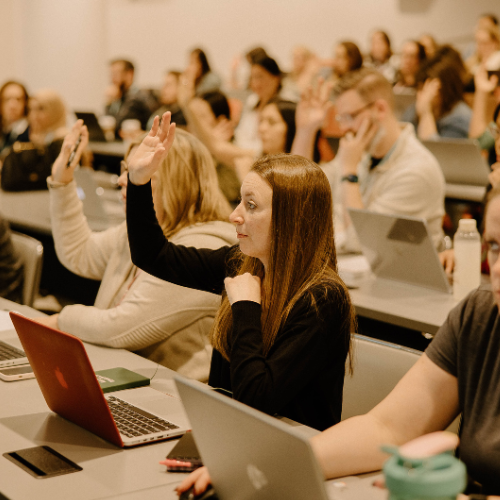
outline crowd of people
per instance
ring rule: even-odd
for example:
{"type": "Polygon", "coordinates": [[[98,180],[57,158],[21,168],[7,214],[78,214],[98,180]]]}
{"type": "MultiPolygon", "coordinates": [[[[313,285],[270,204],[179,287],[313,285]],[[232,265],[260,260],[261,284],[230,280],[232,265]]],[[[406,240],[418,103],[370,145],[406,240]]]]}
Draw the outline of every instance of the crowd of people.
{"type": "MultiPolygon", "coordinates": [[[[496,422],[500,368],[496,354],[499,342],[500,266],[498,262],[500,239],[500,106],[493,115],[500,74],[500,36],[497,17],[485,14],[477,22],[474,47],[461,54],[451,45],[441,45],[429,34],[405,42],[397,54],[386,31],[373,31],[366,56],[352,40],[338,41],[329,60],[321,59],[304,46],[293,48],[293,69],[286,75],[265,48],[256,47],[234,61],[229,82],[224,85],[201,47],[190,51],[185,70],[168,69],[159,93],[136,87],[134,63],[122,58],[110,61],[110,85],[105,90],[105,115],[112,118],[115,139],[131,141],[119,180],[127,221],[100,233],[90,231],[74,179],[75,168],[92,166],[87,126],[79,119],[71,127],[62,97],[48,88],[29,95],[23,84],[9,80],[0,89],[0,155],[3,189],[17,190],[11,170],[23,163],[40,162],[39,175],[49,190],[52,231],[59,261],[72,272],[101,282],[94,306],[68,305],[58,313],[38,320],[96,344],[129,349],[188,376],[232,392],[235,399],[272,415],[279,414],[322,431],[311,443],[327,478],[381,468],[381,443],[401,444],[417,436],[446,427],[461,412],[463,416],[461,455],[475,480],[483,483],[485,492],[500,492],[496,422]],[[432,138],[474,138],[490,156],[492,189],[485,219],[485,233],[493,290],[481,286],[454,309],[424,355],[387,398],[367,415],[340,423],[345,372],[353,369],[351,336],[356,330],[355,316],[347,288],[338,275],[337,252],[361,251],[348,212],[349,207],[426,219],[437,251],[444,250],[445,181],[438,162],[420,141],[432,138]],[[330,117],[340,145],[334,155],[321,151],[321,140],[330,117]],[[396,112],[396,95],[414,93],[415,101],[400,118],[396,112]],[[232,96],[245,91],[244,103],[232,96]],[[37,156],[22,154],[36,149],[37,156]]],[[[19,301],[22,268],[10,242],[8,227],[0,218],[0,277],[0,293],[19,301]]],[[[180,492],[195,484],[198,492],[211,480],[202,468],[181,485],[180,492]]],[[[450,271],[452,254],[441,256],[450,271]]]]}

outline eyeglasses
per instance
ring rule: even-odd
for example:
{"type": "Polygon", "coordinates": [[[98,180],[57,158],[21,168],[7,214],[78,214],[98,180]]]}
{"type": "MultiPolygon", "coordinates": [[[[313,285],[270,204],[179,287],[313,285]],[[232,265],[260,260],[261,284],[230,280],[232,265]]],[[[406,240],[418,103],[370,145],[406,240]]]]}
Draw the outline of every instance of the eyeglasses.
{"type": "Polygon", "coordinates": [[[490,264],[490,266],[497,262],[500,252],[500,246],[497,242],[493,241],[486,241],[486,246],[488,254],[488,260],[490,264]]]}
{"type": "Polygon", "coordinates": [[[348,114],[349,113],[343,114],[337,114],[335,117],[336,121],[340,124],[352,124],[357,117],[359,115],[365,110],[372,106],[375,102],[370,102],[358,110],[352,113],[348,114]]]}
{"type": "Polygon", "coordinates": [[[500,134],[500,129],[495,123],[491,123],[488,125],[488,129],[492,136],[495,140],[499,138],[500,134]]]}

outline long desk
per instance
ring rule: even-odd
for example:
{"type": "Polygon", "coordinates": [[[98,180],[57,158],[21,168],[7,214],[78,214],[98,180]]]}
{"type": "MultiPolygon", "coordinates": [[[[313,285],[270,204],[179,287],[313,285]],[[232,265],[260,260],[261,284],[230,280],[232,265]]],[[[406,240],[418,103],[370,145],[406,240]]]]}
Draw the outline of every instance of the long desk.
{"type": "MultiPolygon", "coordinates": [[[[43,499],[75,499],[120,498],[124,495],[136,492],[153,490],[162,486],[162,499],[177,498],[173,491],[174,485],[184,478],[184,474],[166,473],[165,468],[157,463],[167,455],[175,444],[176,440],[166,441],[126,450],[122,450],[58,416],[48,409],[36,381],[32,379],[13,382],[0,382],[0,454],[36,446],[47,445],[83,467],[83,471],[42,480],[34,478],[0,455],[0,492],[12,500],[32,498],[43,499]]],[[[174,372],[139,356],[124,350],[110,349],[87,344],[86,348],[94,368],[98,370],[122,366],[148,377],[154,377],[150,386],[162,392],[176,392],[172,377],[174,372]]],[[[41,316],[40,312],[0,299],[0,307],[7,309],[13,308],[31,317],[41,316]]],[[[17,335],[12,331],[1,331],[0,339],[12,339],[17,335]]],[[[141,498],[151,498],[146,492],[141,498]]]]}
{"type": "MultiPolygon", "coordinates": [[[[124,500],[176,500],[175,486],[187,476],[182,473],[167,473],[164,466],[159,464],[175,445],[177,440],[165,441],[125,450],[117,447],[51,412],[46,405],[35,379],[0,383],[0,454],[11,452],[30,447],[47,445],[82,467],[82,471],[44,479],[36,479],[5,458],[0,455],[0,492],[11,500],[24,500],[29,498],[57,500],[119,499],[124,500]]],[[[152,378],[151,387],[162,392],[176,393],[173,376],[175,372],[125,350],[107,348],[86,344],[86,349],[94,369],[99,370],[120,366],[152,378]]],[[[0,309],[9,310],[14,309],[32,318],[42,314],[32,309],[0,298],[0,309]]],[[[283,418],[307,437],[314,435],[317,431],[283,418]]],[[[17,339],[15,332],[11,330],[1,330],[0,339],[17,339]]],[[[371,500],[364,495],[362,500],[371,500]]],[[[382,498],[378,492],[376,499],[382,498]]]]}

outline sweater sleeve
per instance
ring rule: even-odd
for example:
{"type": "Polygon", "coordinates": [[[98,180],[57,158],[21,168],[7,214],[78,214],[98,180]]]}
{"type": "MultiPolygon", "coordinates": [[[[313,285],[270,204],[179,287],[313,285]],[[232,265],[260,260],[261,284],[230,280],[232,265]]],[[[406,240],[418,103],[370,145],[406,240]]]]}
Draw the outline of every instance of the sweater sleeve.
{"type": "Polygon", "coordinates": [[[132,260],[136,266],[154,276],[178,285],[219,294],[223,292],[226,273],[226,261],[229,253],[234,247],[224,246],[217,250],[205,249],[200,249],[173,244],[166,239],[156,218],[152,197],[151,183],[137,187],[129,180],[127,190],[127,227],[132,260]]]}
{"type": "Polygon", "coordinates": [[[73,180],[65,186],[54,188],[49,187],[50,195],[50,209],[52,230],[56,252],[59,259],[64,266],[74,273],[87,278],[98,280],[102,279],[110,257],[115,248],[116,235],[122,230],[119,225],[105,231],[99,232],[92,232],[84,215],[82,204],[77,195],[76,184],[73,180]]]}
{"type": "Polygon", "coordinates": [[[327,363],[335,363],[338,356],[344,366],[350,332],[347,322],[348,312],[345,306],[339,305],[338,296],[331,291],[316,298],[316,307],[312,306],[310,297],[302,297],[293,308],[279,333],[268,355],[263,354],[261,319],[261,305],[254,302],[242,301],[233,304],[233,330],[231,342],[230,367],[231,385],[235,399],[270,414],[278,413],[303,390],[306,385],[318,377],[327,363]]]}
{"type": "Polygon", "coordinates": [[[215,295],[178,286],[158,279],[142,271],[121,302],[115,307],[103,310],[93,306],[75,305],[65,306],[59,316],[59,325],[62,330],[75,335],[88,342],[111,347],[138,350],[168,338],[198,320],[207,316],[214,316],[221,300],[215,295]]]}

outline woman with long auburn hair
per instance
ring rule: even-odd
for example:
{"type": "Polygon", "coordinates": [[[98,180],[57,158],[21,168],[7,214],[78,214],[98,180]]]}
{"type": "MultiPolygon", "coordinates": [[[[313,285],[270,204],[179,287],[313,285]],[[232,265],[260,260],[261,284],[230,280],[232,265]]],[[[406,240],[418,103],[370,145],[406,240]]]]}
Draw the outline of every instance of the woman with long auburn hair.
{"type": "Polygon", "coordinates": [[[241,201],[229,218],[235,226],[240,245],[211,250],[189,248],[173,244],[166,239],[154,216],[150,180],[162,159],[168,155],[175,132],[175,124],[170,124],[170,114],[164,114],[160,128],[157,117],[151,131],[128,162],[127,221],[132,260],[140,268],[157,277],[183,286],[222,294],[222,301],[212,331],[213,352],[209,380],[210,385],[232,391],[234,398],[269,414],[279,414],[321,430],[340,421],[345,366],[355,319],[347,288],[338,276],[333,232],[331,192],[327,178],[316,164],[300,156],[281,154],[260,158],[242,182],[241,201]]]}
{"type": "MultiPolygon", "coordinates": [[[[76,274],[101,282],[94,306],[75,304],[64,307],[61,312],[40,321],[95,344],[130,350],[192,378],[207,382],[212,352],[209,335],[220,302],[213,294],[180,287],[140,271],[131,261],[125,222],[101,232],[92,232],[84,215],[73,173],[88,142],[88,130],[79,119],[66,137],[60,154],[53,166],[49,183],[52,231],[57,255],[63,265],[76,274]],[[80,136],[82,141],[70,166],[66,167],[71,152],[80,136]]],[[[183,130],[178,130],[169,154],[161,163],[152,180],[155,216],[161,232],[175,243],[192,247],[216,249],[236,242],[233,227],[226,221],[231,209],[219,189],[216,171],[211,155],[199,140],[183,130]]],[[[125,168],[118,180],[123,204],[127,204],[126,194],[127,174],[125,168]]],[[[138,144],[132,144],[130,149],[131,155],[138,144]]]]}

